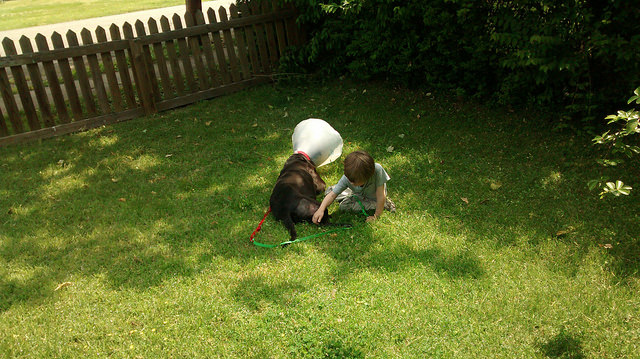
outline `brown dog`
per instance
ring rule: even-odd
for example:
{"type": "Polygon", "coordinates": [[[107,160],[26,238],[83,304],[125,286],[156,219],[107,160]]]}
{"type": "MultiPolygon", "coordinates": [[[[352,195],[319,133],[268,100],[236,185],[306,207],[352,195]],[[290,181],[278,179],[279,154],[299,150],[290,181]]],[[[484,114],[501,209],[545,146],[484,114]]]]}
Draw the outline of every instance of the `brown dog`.
{"type": "MultiPolygon", "coordinates": [[[[294,223],[305,221],[311,222],[311,218],[320,205],[320,202],[316,200],[317,196],[325,191],[326,185],[325,183],[316,171],[316,167],[312,160],[304,153],[299,152],[292,155],[286,161],[273,189],[270,199],[270,205],[272,213],[277,220],[281,221],[290,234],[291,242],[297,238],[297,234],[294,223]]],[[[328,214],[326,209],[321,224],[328,224],[328,214]]]]}

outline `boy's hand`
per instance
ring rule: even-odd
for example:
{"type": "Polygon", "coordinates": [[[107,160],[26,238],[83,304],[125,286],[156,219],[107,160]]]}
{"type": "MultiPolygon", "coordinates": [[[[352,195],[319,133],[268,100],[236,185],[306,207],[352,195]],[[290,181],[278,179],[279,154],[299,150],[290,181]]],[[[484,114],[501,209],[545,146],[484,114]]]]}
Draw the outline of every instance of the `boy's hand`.
{"type": "Polygon", "coordinates": [[[312,222],[316,224],[319,224],[322,219],[324,215],[324,210],[322,210],[318,209],[314,214],[312,217],[312,222]]]}
{"type": "Polygon", "coordinates": [[[312,218],[312,222],[316,224],[320,224],[320,223],[323,218],[325,209],[334,201],[337,195],[337,194],[332,191],[330,191],[325,197],[317,210],[313,215],[312,218]]]}
{"type": "Polygon", "coordinates": [[[373,215],[375,216],[370,216],[366,218],[366,221],[367,223],[375,221],[377,218],[377,216],[373,215]]]}

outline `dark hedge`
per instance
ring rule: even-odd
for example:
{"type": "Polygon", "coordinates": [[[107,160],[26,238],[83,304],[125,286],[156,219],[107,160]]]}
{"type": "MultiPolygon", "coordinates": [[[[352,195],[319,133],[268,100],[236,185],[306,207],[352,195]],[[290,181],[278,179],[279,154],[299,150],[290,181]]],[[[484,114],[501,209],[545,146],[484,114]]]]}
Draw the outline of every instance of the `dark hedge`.
{"type": "Polygon", "coordinates": [[[294,4],[300,12],[299,22],[307,29],[309,43],[282,60],[285,66],[336,75],[348,74],[357,78],[384,78],[406,85],[448,90],[461,94],[512,106],[538,106],[556,114],[557,118],[576,119],[583,121],[601,120],[605,115],[620,108],[628,96],[640,83],[640,10],[635,2],[626,0],[593,1],[579,0],[567,1],[385,0],[285,0],[294,4]]]}

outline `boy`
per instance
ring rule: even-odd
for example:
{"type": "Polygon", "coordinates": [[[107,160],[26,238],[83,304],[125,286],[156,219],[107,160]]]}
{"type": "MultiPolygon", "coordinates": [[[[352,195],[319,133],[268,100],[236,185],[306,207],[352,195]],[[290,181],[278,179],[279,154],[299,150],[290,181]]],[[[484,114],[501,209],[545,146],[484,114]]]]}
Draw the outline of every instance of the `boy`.
{"type": "Polygon", "coordinates": [[[313,216],[312,221],[317,224],[322,220],[326,208],[336,199],[340,204],[339,210],[361,212],[361,207],[359,201],[353,196],[357,196],[366,210],[376,210],[372,216],[367,217],[366,222],[374,221],[382,215],[384,208],[391,212],[395,212],[395,205],[386,196],[386,183],[390,178],[387,173],[381,165],[374,162],[373,158],[365,151],[355,151],[346,156],[344,163],[344,174],[337,184],[327,189],[326,195],[320,206],[313,216]]]}

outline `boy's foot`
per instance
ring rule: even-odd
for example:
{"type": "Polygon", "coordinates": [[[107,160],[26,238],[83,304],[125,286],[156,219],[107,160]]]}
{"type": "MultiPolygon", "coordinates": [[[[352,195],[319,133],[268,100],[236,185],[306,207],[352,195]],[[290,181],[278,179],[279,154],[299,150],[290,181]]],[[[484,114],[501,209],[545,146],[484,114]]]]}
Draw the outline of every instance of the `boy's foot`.
{"type": "Polygon", "coordinates": [[[396,208],[395,204],[387,197],[386,200],[384,208],[390,212],[393,213],[395,212],[396,208]]]}

